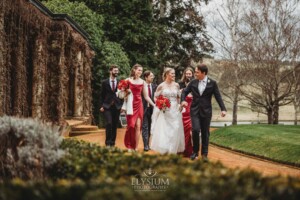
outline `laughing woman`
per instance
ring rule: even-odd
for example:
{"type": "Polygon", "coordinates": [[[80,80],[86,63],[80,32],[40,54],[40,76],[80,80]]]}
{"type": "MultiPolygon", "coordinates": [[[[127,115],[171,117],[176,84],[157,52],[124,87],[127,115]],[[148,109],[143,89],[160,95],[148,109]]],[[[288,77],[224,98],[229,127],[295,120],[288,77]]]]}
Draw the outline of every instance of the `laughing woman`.
{"type": "Polygon", "coordinates": [[[155,105],[151,99],[148,95],[147,85],[144,80],[140,78],[143,72],[143,68],[140,64],[135,64],[132,68],[130,78],[126,79],[129,83],[129,88],[131,92],[126,100],[123,105],[122,110],[126,110],[127,128],[125,135],[124,142],[126,147],[130,152],[136,150],[138,145],[139,139],[141,132],[141,127],[143,119],[143,112],[142,95],[149,104],[154,107],[155,105]]]}
{"type": "Polygon", "coordinates": [[[152,119],[152,138],[150,148],[162,154],[168,153],[175,154],[184,151],[185,147],[184,133],[181,110],[179,104],[180,91],[178,83],[175,82],[175,70],[172,68],[166,68],[163,75],[164,82],[159,85],[155,93],[155,97],[164,99],[167,98],[170,102],[170,107],[163,110],[159,110],[159,108],[155,107],[153,112],[152,119]]]}

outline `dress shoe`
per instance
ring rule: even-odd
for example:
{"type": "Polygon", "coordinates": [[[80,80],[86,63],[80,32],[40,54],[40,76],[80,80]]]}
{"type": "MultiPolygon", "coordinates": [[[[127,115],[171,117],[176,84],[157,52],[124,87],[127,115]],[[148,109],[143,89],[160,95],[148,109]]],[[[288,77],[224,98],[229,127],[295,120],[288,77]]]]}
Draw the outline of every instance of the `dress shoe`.
{"type": "Polygon", "coordinates": [[[146,150],[146,152],[150,150],[150,148],[149,147],[145,147],[144,150],[145,152],[146,150]]]}
{"type": "Polygon", "coordinates": [[[202,159],[204,162],[208,162],[209,160],[207,156],[208,155],[202,155],[202,159]]]}
{"type": "Polygon", "coordinates": [[[194,160],[198,158],[198,154],[194,153],[190,156],[191,161],[192,160],[194,160]]]}

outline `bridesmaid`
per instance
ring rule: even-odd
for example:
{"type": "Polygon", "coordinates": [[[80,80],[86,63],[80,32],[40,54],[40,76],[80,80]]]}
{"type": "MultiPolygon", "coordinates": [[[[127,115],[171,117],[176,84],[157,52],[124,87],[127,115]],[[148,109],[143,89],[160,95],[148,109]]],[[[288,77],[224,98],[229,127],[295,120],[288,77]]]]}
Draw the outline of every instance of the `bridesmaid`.
{"type": "Polygon", "coordinates": [[[143,112],[142,94],[145,99],[151,106],[155,107],[155,105],[151,99],[148,95],[147,85],[144,80],[140,78],[143,72],[143,68],[140,64],[136,64],[132,67],[130,77],[125,80],[129,80],[129,88],[131,92],[128,97],[123,106],[122,109],[126,111],[127,127],[124,140],[125,145],[129,152],[137,150],[137,146],[139,141],[139,137],[141,133],[142,124],[143,116],[143,112]]]}
{"type": "MultiPolygon", "coordinates": [[[[190,157],[193,151],[192,144],[191,132],[192,130],[190,113],[190,109],[193,97],[190,93],[186,98],[185,101],[188,102],[188,106],[185,108],[185,112],[182,113],[183,124],[184,128],[185,144],[185,148],[184,153],[183,153],[185,157],[190,157]]],[[[184,89],[193,78],[194,76],[194,72],[192,68],[191,67],[187,67],[184,71],[182,76],[181,81],[179,84],[180,85],[180,89],[184,89]]]]}

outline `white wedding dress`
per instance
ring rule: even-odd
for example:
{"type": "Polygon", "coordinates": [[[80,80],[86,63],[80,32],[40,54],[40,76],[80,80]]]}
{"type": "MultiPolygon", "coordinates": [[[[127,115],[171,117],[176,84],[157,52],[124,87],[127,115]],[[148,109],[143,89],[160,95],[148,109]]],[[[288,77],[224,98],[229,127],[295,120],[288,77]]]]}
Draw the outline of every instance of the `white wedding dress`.
{"type": "Polygon", "coordinates": [[[178,98],[179,96],[179,88],[174,87],[170,88],[166,87],[164,83],[162,83],[162,90],[156,92],[155,95],[156,97],[162,95],[170,99],[171,107],[164,112],[155,107],[153,111],[152,120],[151,131],[152,137],[150,147],[153,150],[163,154],[167,153],[171,153],[175,154],[179,152],[183,152],[185,148],[184,132],[182,118],[182,114],[179,110],[178,98]]]}

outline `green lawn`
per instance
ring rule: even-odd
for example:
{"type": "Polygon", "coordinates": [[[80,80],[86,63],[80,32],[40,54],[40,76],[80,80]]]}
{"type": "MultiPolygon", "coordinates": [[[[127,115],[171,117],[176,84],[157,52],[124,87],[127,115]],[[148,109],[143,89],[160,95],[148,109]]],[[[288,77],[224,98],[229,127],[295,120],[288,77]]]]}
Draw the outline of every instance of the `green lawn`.
{"type": "Polygon", "coordinates": [[[210,138],[211,143],[230,148],[231,149],[240,151],[256,155],[261,156],[275,160],[300,166],[300,126],[274,125],[240,125],[236,126],[231,126],[223,128],[218,129],[212,132],[210,138]]]}

